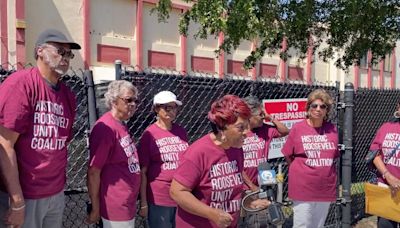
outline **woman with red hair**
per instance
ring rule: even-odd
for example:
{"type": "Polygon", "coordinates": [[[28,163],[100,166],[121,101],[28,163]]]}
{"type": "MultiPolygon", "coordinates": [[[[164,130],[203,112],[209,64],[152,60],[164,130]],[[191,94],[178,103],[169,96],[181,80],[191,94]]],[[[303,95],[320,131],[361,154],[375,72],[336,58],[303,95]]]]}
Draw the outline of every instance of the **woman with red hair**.
{"type": "MultiPolygon", "coordinates": [[[[211,124],[212,132],[204,136],[193,143],[184,154],[183,162],[176,171],[171,185],[170,192],[171,197],[175,200],[178,205],[176,217],[176,227],[236,227],[240,210],[241,197],[243,186],[242,172],[243,170],[243,152],[241,148],[248,129],[248,122],[251,115],[251,111],[244,101],[238,97],[233,95],[226,95],[212,104],[211,109],[208,114],[208,118],[211,124]]],[[[269,201],[265,200],[252,201],[250,207],[255,208],[260,208],[268,206],[269,201]]]]}

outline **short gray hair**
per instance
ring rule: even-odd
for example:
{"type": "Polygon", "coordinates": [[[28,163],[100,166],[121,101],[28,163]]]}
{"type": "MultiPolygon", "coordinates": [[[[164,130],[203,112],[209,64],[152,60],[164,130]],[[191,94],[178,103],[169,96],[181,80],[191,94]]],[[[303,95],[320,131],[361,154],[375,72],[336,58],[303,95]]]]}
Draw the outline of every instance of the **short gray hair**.
{"type": "Polygon", "coordinates": [[[121,91],[124,90],[124,89],[133,91],[136,96],[138,93],[138,91],[136,87],[131,83],[127,81],[123,80],[115,80],[117,81],[113,81],[108,85],[108,89],[104,96],[105,96],[105,104],[108,110],[109,108],[109,111],[112,107],[112,105],[117,99],[121,94],[121,91]]]}
{"type": "Polygon", "coordinates": [[[261,102],[257,97],[253,96],[248,96],[244,98],[243,99],[243,100],[248,106],[251,110],[252,114],[258,113],[257,112],[258,110],[261,106],[261,102]]]}
{"type": "Polygon", "coordinates": [[[38,55],[37,52],[39,48],[43,48],[48,44],[44,43],[42,44],[40,44],[34,47],[34,59],[37,60],[38,59],[38,55]]]}

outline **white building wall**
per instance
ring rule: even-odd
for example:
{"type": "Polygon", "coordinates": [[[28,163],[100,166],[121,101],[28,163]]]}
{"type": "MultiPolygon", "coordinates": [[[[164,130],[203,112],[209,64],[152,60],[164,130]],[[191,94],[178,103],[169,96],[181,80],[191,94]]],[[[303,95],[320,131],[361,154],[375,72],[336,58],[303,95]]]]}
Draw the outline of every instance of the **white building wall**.
{"type": "MultiPolygon", "coordinates": [[[[50,28],[55,28],[63,32],[67,36],[71,38],[82,46],[83,42],[83,11],[82,0],[43,0],[37,1],[25,1],[25,18],[27,27],[25,31],[26,45],[26,59],[27,63],[35,63],[33,55],[33,49],[38,36],[43,30],[50,28]]],[[[75,51],[76,56],[71,62],[71,67],[76,70],[85,68],[83,67],[82,51],[75,51]]]]}

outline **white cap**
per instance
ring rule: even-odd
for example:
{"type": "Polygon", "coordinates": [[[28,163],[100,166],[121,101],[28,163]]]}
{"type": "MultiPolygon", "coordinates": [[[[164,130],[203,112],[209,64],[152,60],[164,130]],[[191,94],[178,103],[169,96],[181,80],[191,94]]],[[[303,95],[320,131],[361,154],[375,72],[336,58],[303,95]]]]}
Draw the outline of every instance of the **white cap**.
{"type": "Polygon", "coordinates": [[[178,106],[181,106],[182,104],[182,102],[178,100],[175,94],[169,91],[162,91],[158,93],[154,96],[153,103],[153,105],[162,104],[166,104],[171,102],[175,102],[178,106]]]}

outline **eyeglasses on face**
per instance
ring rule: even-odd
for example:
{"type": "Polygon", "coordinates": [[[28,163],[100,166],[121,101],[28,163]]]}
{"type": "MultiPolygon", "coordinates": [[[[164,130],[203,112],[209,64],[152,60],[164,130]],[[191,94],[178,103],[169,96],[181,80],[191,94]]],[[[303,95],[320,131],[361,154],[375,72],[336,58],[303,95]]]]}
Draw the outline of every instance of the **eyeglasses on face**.
{"type": "Polygon", "coordinates": [[[171,111],[175,111],[179,108],[177,107],[179,106],[175,105],[161,104],[158,106],[168,112],[171,111]]]}
{"type": "Polygon", "coordinates": [[[119,98],[127,104],[137,103],[137,98],[135,97],[131,97],[127,98],[123,97],[117,97],[119,98]]]}
{"type": "Polygon", "coordinates": [[[313,109],[317,109],[315,108],[321,107],[319,108],[324,110],[327,109],[327,105],[325,104],[318,104],[314,103],[309,106],[313,109]]]}
{"type": "Polygon", "coordinates": [[[53,45],[49,45],[49,43],[47,46],[55,48],[57,50],[57,54],[58,54],[64,58],[73,59],[75,55],[73,54],[71,50],[68,50],[63,47],[58,47],[53,45]]]}

